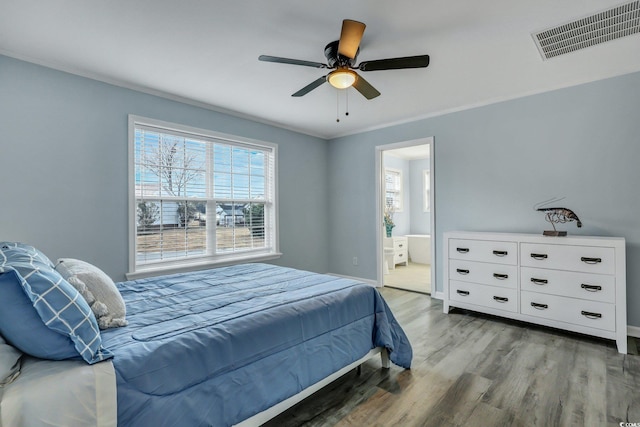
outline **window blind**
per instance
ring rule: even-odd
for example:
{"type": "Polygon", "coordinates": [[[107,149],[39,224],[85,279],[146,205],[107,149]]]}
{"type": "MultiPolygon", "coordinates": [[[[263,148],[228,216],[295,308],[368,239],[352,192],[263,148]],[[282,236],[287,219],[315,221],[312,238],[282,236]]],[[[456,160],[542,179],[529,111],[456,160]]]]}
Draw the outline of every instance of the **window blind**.
{"type": "Polygon", "coordinates": [[[240,253],[244,255],[254,252],[275,252],[276,223],[275,216],[275,148],[271,145],[239,141],[178,129],[177,125],[164,127],[136,122],[133,127],[133,161],[135,213],[135,265],[185,260],[201,257],[227,257],[240,253]]]}

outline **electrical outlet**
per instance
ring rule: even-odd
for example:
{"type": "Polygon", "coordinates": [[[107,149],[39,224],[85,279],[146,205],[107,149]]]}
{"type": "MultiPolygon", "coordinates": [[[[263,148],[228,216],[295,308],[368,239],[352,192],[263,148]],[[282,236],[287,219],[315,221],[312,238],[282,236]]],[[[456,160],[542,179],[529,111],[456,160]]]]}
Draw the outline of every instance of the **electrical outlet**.
{"type": "Polygon", "coordinates": [[[353,260],[352,261],[354,266],[357,266],[358,264],[358,259],[357,257],[353,257],[353,260]]]}

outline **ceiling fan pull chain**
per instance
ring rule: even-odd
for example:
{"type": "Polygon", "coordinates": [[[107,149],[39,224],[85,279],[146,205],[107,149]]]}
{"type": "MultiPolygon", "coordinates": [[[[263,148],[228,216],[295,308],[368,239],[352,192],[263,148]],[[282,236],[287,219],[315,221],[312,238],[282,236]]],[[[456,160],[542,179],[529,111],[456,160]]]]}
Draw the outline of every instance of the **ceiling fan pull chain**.
{"type": "Polygon", "coordinates": [[[346,109],[345,116],[348,116],[349,114],[349,99],[348,92],[349,94],[349,89],[348,87],[345,91],[346,95],[346,109]]]}
{"type": "Polygon", "coordinates": [[[340,122],[339,115],[339,91],[336,90],[336,122],[340,122]]]}

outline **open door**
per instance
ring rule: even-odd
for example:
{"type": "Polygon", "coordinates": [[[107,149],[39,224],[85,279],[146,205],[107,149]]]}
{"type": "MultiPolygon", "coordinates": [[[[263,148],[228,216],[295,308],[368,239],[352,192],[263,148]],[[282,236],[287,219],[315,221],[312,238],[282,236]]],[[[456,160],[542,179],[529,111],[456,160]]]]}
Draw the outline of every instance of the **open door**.
{"type": "Polygon", "coordinates": [[[380,146],[376,147],[376,180],[377,184],[376,199],[377,210],[376,232],[377,238],[378,284],[427,294],[435,292],[435,242],[435,238],[434,155],[434,141],[432,137],[422,139],[380,146]]]}

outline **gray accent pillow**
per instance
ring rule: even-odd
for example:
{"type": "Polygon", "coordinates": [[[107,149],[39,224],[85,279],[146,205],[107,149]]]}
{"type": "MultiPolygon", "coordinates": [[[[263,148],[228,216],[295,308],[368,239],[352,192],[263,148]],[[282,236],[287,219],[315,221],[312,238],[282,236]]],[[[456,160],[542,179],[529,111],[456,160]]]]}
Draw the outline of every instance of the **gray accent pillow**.
{"type": "Polygon", "coordinates": [[[5,342],[4,338],[0,335],[0,387],[4,386],[12,382],[20,373],[21,361],[22,354],[21,352],[5,342]]]}
{"type": "Polygon", "coordinates": [[[55,268],[62,276],[66,280],[78,290],[92,310],[97,320],[98,326],[103,329],[125,326],[127,325],[126,316],[126,308],[125,303],[113,280],[97,267],[85,261],[69,258],[57,259],[57,264],[55,268]]]}

